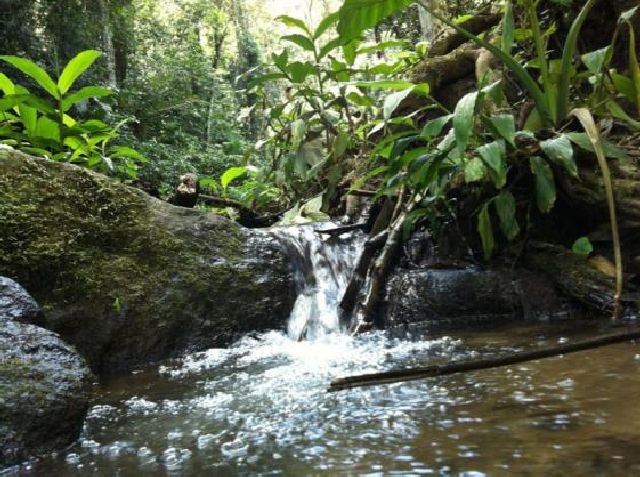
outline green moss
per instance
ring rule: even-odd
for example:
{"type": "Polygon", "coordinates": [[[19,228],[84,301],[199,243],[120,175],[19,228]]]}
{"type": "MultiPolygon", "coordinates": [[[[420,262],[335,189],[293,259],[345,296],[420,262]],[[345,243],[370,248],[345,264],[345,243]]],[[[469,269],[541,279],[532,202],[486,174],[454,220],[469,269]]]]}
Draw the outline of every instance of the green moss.
{"type": "Polygon", "coordinates": [[[200,342],[196,346],[223,344],[243,330],[249,331],[277,316],[287,317],[290,292],[287,264],[247,260],[247,233],[234,222],[198,211],[170,206],[139,191],[82,168],[33,158],[13,151],[0,150],[0,274],[14,278],[30,292],[45,311],[48,326],[77,347],[95,370],[128,368],[131,364],[166,357],[174,351],[192,347],[194,335],[200,342]],[[264,275],[267,268],[269,277],[275,277],[275,283],[265,283],[264,275]]]}

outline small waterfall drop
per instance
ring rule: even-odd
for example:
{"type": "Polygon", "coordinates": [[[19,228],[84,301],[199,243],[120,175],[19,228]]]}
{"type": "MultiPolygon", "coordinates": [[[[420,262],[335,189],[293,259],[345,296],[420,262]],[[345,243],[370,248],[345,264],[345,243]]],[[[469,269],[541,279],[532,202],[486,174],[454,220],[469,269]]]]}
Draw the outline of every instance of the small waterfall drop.
{"type": "Polygon", "coordinates": [[[337,225],[333,223],[323,223],[279,228],[278,233],[283,239],[288,250],[296,280],[297,298],[288,322],[288,334],[290,338],[300,341],[304,339],[314,340],[328,334],[340,331],[339,305],[356,266],[365,240],[364,233],[357,231],[346,232],[341,234],[322,234],[322,230],[336,229],[337,225]]]}

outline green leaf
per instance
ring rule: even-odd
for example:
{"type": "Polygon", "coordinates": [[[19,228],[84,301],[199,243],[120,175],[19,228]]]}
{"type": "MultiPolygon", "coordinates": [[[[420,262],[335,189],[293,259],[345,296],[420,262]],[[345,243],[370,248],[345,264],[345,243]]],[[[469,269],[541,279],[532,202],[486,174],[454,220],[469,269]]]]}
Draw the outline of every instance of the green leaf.
{"type": "Polygon", "coordinates": [[[331,52],[336,49],[344,45],[344,43],[342,39],[338,37],[333,39],[323,46],[322,46],[318,55],[318,59],[320,60],[327,56],[331,52]]]}
{"type": "Polygon", "coordinates": [[[396,12],[409,6],[413,0],[345,0],[339,11],[339,17],[338,32],[341,37],[349,39],[358,38],[364,30],[375,27],[382,21],[396,12]]]}
{"type": "Polygon", "coordinates": [[[482,160],[477,157],[475,157],[466,164],[464,168],[465,180],[466,183],[470,183],[480,181],[484,179],[487,172],[486,166],[482,160]]]}
{"type": "Polygon", "coordinates": [[[35,135],[39,138],[56,142],[60,142],[61,137],[59,124],[45,116],[41,116],[37,121],[35,135]]]}
{"type": "Polygon", "coordinates": [[[117,146],[110,149],[108,155],[115,158],[120,158],[124,157],[133,159],[141,163],[148,163],[149,159],[137,151],[131,148],[122,146],[117,146]]]}
{"type": "Polygon", "coordinates": [[[279,55],[275,53],[272,54],[272,60],[275,65],[282,71],[285,71],[288,63],[289,53],[287,49],[285,48],[279,55]]]}
{"type": "Polygon", "coordinates": [[[506,150],[504,141],[500,140],[484,145],[476,150],[491,170],[495,186],[499,189],[505,186],[507,175],[506,150]]]}
{"type": "Polygon", "coordinates": [[[584,63],[588,70],[592,75],[599,75],[602,71],[607,57],[611,48],[612,47],[608,46],[607,47],[587,53],[583,54],[581,57],[582,62],[584,63]]]}
{"type": "Polygon", "coordinates": [[[581,237],[576,240],[572,246],[572,252],[579,255],[587,256],[591,254],[594,250],[594,248],[588,237],[581,237]]]}
{"type": "Polygon", "coordinates": [[[513,5],[511,0],[507,0],[505,7],[505,12],[502,24],[502,31],[501,48],[504,53],[510,55],[514,45],[515,27],[515,23],[513,11],[513,5]]]}
{"type": "Polygon", "coordinates": [[[383,116],[386,122],[389,120],[394,112],[399,106],[402,102],[405,99],[413,92],[414,88],[413,86],[410,88],[390,94],[385,99],[383,109],[383,116]]]}
{"type": "Polygon", "coordinates": [[[18,107],[19,111],[20,118],[28,136],[33,137],[37,136],[36,128],[37,124],[37,116],[38,116],[36,108],[30,107],[23,103],[18,107]]]}
{"type": "Polygon", "coordinates": [[[365,54],[376,53],[376,52],[391,48],[407,48],[412,46],[411,42],[403,40],[391,40],[372,44],[374,45],[367,45],[359,48],[358,53],[361,54],[365,54]]]}
{"type": "Polygon", "coordinates": [[[563,134],[556,138],[540,142],[541,147],[549,159],[565,168],[568,173],[575,177],[579,177],[577,165],[575,161],[572,143],[569,137],[563,134]]]}
{"type": "Polygon", "coordinates": [[[420,138],[428,141],[440,135],[443,129],[450,120],[452,119],[453,115],[446,115],[429,121],[425,126],[420,134],[420,138]]]}
{"type": "Polygon", "coordinates": [[[97,98],[109,96],[114,93],[110,89],[102,87],[94,86],[87,86],[72,94],[68,96],[62,100],[62,110],[65,112],[69,110],[75,104],[82,101],[86,100],[90,98],[97,98]]]}
{"type": "Polygon", "coordinates": [[[531,170],[535,177],[536,185],[536,200],[538,208],[541,212],[546,213],[552,209],[555,203],[556,197],[556,188],[553,173],[549,165],[541,157],[535,156],[530,159],[531,170]]]}
{"type": "Polygon", "coordinates": [[[467,147],[469,138],[472,132],[474,123],[474,113],[478,92],[476,91],[465,95],[458,103],[454,112],[453,119],[453,127],[455,131],[456,146],[460,156],[463,156],[467,147]]]}
{"type": "Polygon", "coordinates": [[[328,29],[339,21],[340,16],[340,12],[339,11],[332,13],[323,19],[315,30],[313,34],[313,38],[316,39],[323,35],[328,29]]]}
{"type": "Polygon", "coordinates": [[[69,62],[64,69],[58,81],[58,88],[61,94],[65,95],[73,85],[79,76],[83,74],[98,58],[102,56],[101,52],[94,50],[88,50],[80,53],[69,62]]]}
{"type": "MultiPolygon", "coordinates": [[[[605,157],[620,160],[629,160],[630,158],[628,154],[622,149],[608,141],[602,140],[602,145],[605,157]]],[[[567,133],[566,136],[575,144],[581,148],[590,152],[595,152],[594,146],[589,137],[586,133],[567,133]]]]}
{"type": "Polygon", "coordinates": [[[15,86],[13,82],[5,75],[2,73],[0,73],[0,89],[4,94],[5,95],[13,95],[15,92],[15,86]]]}
{"type": "Polygon", "coordinates": [[[570,92],[571,81],[574,74],[573,62],[578,40],[582,26],[597,0],[588,0],[572,24],[569,32],[565,40],[560,71],[560,78],[558,84],[558,90],[556,106],[556,118],[561,121],[566,118],[571,97],[570,92]]]}
{"type": "Polygon", "coordinates": [[[617,91],[624,95],[628,99],[634,103],[634,85],[631,78],[613,71],[610,74],[613,83],[617,91]]]}
{"type": "Polygon", "coordinates": [[[247,172],[247,167],[241,166],[243,167],[232,167],[226,170],[221,177],[220,181],[223,188],[226,189],[231,182],[235,179],[240,177],[247,172]]]}
{"type": "Polygon", "coordinates": [[[304,120],[298,119],[291,123],[291,136],[292,150],[296,150],[300,147],[306,136],[307,129],[304,120]]]}
{"type": "Polygon", "coordinates": [[[60,100],[60,92],[57,86],[48,74],[40,67],[31,61],[26,59],[14,56],[1,55],[0,60],[10,64],[31,78],[48,93],[56,99],[60,100]]]}
{"type": "Polygon", "coordinates": [[[497,115],[490,118],[491,123],[496,129],[499,135],[503,138],[510,144],[515,147],[515,135],[516,131],[515,120],[513,116],[508,114],[504,114],[502,115],[497,115]]]}
{"type": "Polygon", "coordinates": [[[276,20],[279,21],[287,26],[294,28],[298,28],[306,32],[311,38],[312,33],[306,24],[303,20],[286,15],[282,15],[276,18],[276,20]]]}
{"type": "Polygon", "coordinates": [[[358,39],[354,39],[354,40],[347,42],[346,41],[342,44],[344,56],[346,61],[349,66],[353,66],[355,62],[357,55],[357,50],[360,42],[358,39]]]}
{"type": "Polygon", "coordinates": [[[515,199],[512,193],[508,191],[504,191],[496,197],[494,202],[498,216],[499,216],[501,230],[509,241],[512,241],[516,238],[520,231],[516,216],[516,204],[515,199]]]}
{"type": "Polygon", "coordinates": [[[287,67],[287,72],[290,77],[290,79],[293,83],[300,84],[304,82],[308,76],[316,74],[317,70],[311,63],[305,62],[296,61],[291,63],[287,67]]]}
{"type": "Polygon", "coordinates": [[[315,48],[313,43],[311,39],[302,35],[298,34],[290,35],[281,37],[281,40],[290,42],[295,44],[299,46],[305,50],[310,52],[314,52],[315,48]]]}
{"type": "Polygon", "coordinates": [[[495,244],[489,207],[492,201],[487,201],[482,207],[478,216],[477,229],[480,235],[483,247],[484,259],[489,260],[492,256],[495,244]]]}
{"type": "Polygon", "coordinates": [[[352,103],[364,107],[373,107],[377,104],[374,100],[369,97],[365,95],[359,94],[355,92],[351,92],[346,95],[346,99],[352,103]]]}

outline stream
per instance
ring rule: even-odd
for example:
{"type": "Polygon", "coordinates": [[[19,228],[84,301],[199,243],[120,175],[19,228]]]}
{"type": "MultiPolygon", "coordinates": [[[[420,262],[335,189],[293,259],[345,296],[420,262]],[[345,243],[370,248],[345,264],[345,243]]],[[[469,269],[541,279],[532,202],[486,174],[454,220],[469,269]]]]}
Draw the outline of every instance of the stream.
{"type": "Polygon", "coordinates": [[[640,475],[640,345],[629,343],[513,366],[439,378],[327,394],[328,382],[337,377],[477,357],[578,339],[596,330],[600,323],[523,324],[446,336],[414,336],[377,332],[352,338],[341,329],[336,310],[365,239],[354,232],[330,239],[308,226],[280,230],[294,257],[299,294],[286,331],[248,335],[228,349],[212,349],[135,371],[99,384],[79,442],[70,449],[5,475],[46,476],[126,476],[363,475],[433,475],[473,477],[487,475],[563,476],[570,475],[640,475]]]}

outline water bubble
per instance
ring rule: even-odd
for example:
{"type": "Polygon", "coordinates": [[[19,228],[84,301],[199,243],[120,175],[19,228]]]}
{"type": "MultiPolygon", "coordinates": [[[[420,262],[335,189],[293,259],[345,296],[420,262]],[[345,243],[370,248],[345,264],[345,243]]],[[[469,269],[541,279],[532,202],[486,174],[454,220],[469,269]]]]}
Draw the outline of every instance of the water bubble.
{"type": "Polygon", "coordinates": [[[78,454],[74,453],[69,453],[65,458],[65,462],[68,464],[72,465],[76,465],[80,463],[80,457],[78,454]]]}
{"type": "Polygon", "coordinates": [[[244,442],[240,439],[235,440],[223,443],[221,447],[221,451],[224,456],[228,458],[241,457],[245,457],[248,453],[248,444],[244,442]]]}

